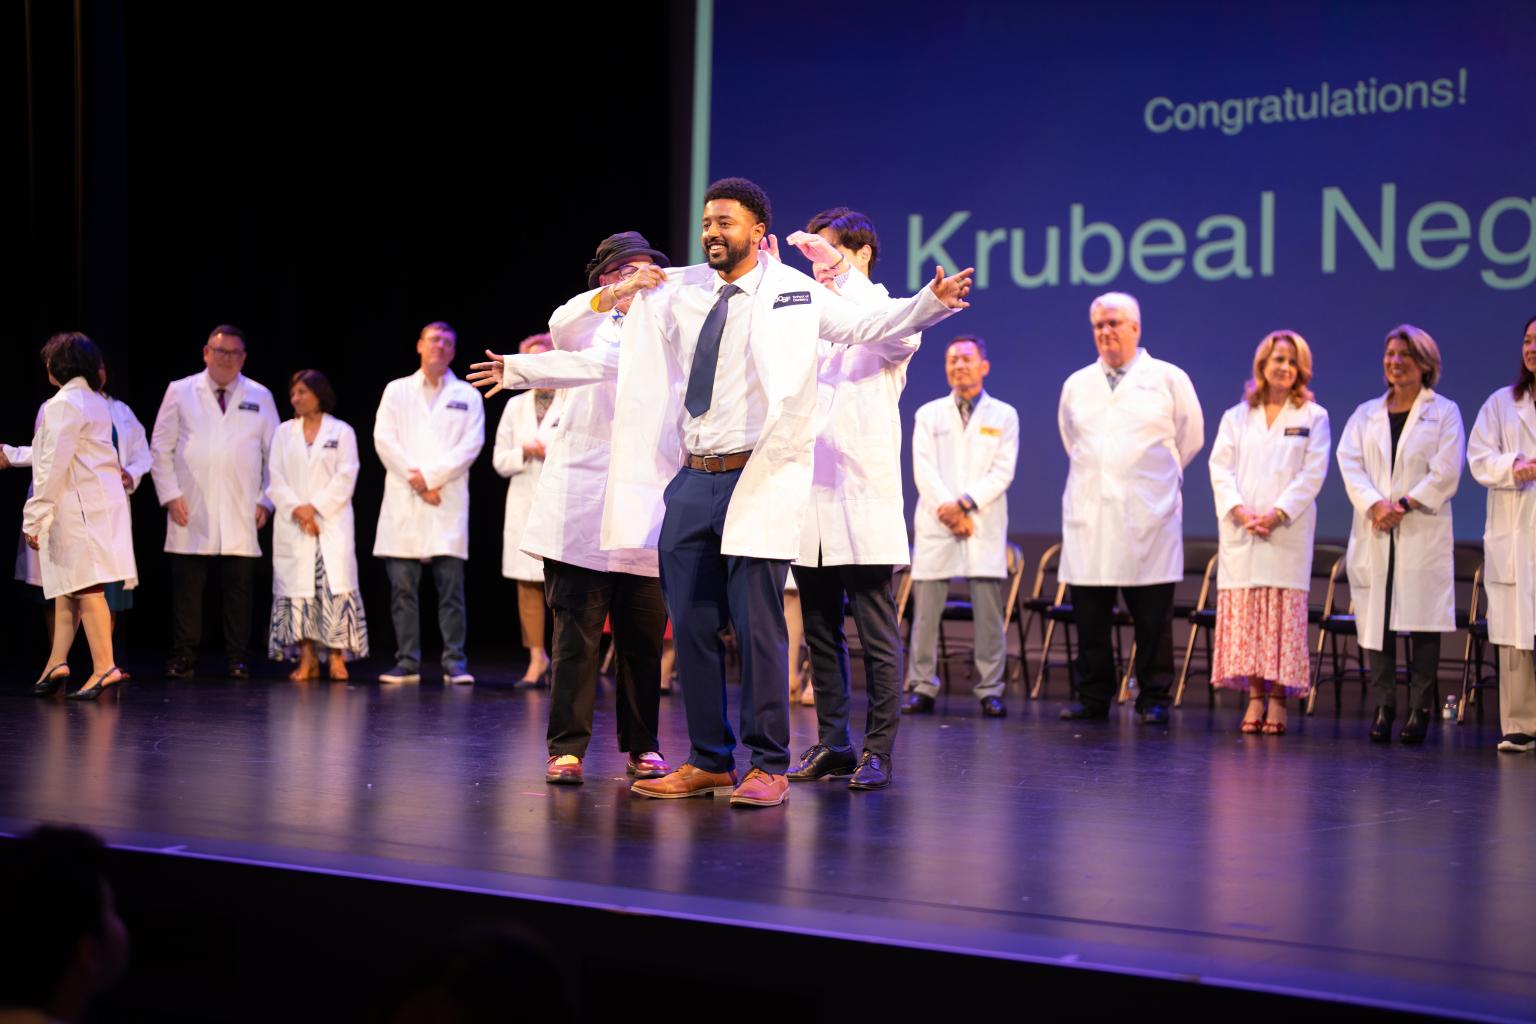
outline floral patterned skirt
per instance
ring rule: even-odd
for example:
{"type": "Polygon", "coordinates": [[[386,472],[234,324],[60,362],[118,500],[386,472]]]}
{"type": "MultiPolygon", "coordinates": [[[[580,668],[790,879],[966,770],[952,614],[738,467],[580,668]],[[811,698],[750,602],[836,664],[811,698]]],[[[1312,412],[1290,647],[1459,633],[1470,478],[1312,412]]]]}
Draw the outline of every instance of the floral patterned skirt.
{"type": "Polygon", "coordinates": [[[1310,661],[1308,649],[1308,595],[1307,591],[1276,588],[1221,589],[1218,593],[1212,677],[1215,686],[1247,690],[1251,676],[1266,680],[1270,692],[1280,687],[1289,696],[1305,696],[1310,688],[1310,661]]]}
{"type": "MultiPolygon", "coordinates": [[[[369,652],[366,620],[359,591],[334,594],[329,587],[322,558],[317,550],[316,563],[315,594],[313,598],[274,597],[269,638],[269,657],[278,661],[298,661],[300,641],[308,640],[318,647],[340,652],[346,661],[367,657],[369,652]]],[[[324,651],[318,651],[317,656],[324,657],[324,651]]]]}

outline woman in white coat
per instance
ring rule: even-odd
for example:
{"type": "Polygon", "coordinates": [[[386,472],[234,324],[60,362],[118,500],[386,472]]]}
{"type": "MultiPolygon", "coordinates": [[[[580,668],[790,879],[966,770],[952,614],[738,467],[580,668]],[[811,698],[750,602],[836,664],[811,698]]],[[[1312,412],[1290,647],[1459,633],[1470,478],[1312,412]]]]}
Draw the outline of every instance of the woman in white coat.
{"type": "Polygon", "coordinates": [[[368,656],[367,624],[358,585],[352,498],[360,463],[354,429],[330,414],[336,403],[334,392],[322,372],[306,368],[290,378],[289,397],[295,416],[279,425],[272,442],[269,495],[275,507],[273,534],[273,601],[269,635],[269,657],[280,661],[297,659],[299,663],[289,679],[309,682],[320,677],[317,647],[328,649],[328,676],[333,680],[348,680],[347,661],[368,656]]]}
{"type": "MultiPolygon", "coordinates": [[[[530,389],[508,401],[497,427],[493,452],[494,469],[509,481],[505,506],[502,575],[516,582],[518,611],[523,644],[529,652],[529,662],[522,681],[526,684],[541,683],[551,663],[544,646],[546,606],[542,560],[521,551],[522,540],[544,464],[547,447],[558,429],[563,403],[560,392],[552,389],[530,389]]],[[[549,351],[553,347],[548,333],[530,336],[520,343],[518,352],[525,355],[549,351]]]]}
{"type": "Polygon", "coordinates": [[[1286,730],[1286,698],[1305,696],[1310,688],[1308,602],[1318,494],[1327,472],[1331,436],[1327,412],[1311,399],[1312,357],[1307,341],[1294,331],[1274,331],[1264,337],[1254,354],[1253,372],[1242,401],[1224,413],[1208,463],[1219,523],[1218,594],[1212,684],[1247,691],[1248,703],[1239,731],[1281,736],[1286,730]]]}
{"type": "Polygon", "coordinates": [[[1338,444],[1337,459],[1354,512],[1346,563],[1355,609],[1358,642],[1368,653],[1375,716],[1369,735],[1373,742],[1389,742],[1396,713],[1396,635],[1413,634],[1409,713],[1400,737],[1403,743],[1422,743],[1431,719],[1442,634],[1455,630],[1454,549],[1451,501],[1458,488],[1465,445],[1463,422],[1456,404],[1432,390],[1443,373],[1439,348],[1425,331],[1406,323],[1389,332],[1383,362],[1387,393],[1360,405],[1348,421],[1338,444]]]}
{"type": "Polygon", "coordinates": [[[1487,399],[1479,413],[1466,448],[1472,476],[1488,489],[1483,579],[1488,597],[1488,628],[1490,641],[1497,646],[1499,662],[1500,751],[1513,752],[1536,750],[1536,568],[1536,400],[1536,316],[1524,325],[1520,372],[1513,387],[1502,387],[1487,399]]]}
{"type": "Polygon", "coordinates": [[[114,662],[110,614],[103,590],[104,584],[136,578],[127,498],[112,437],[111,407],[100,393],[100,351],[84,334],[72,333],[51,337],[41,353],[51,381],[60,391],[46,403],[32,449],[33,493],[24,507],[23,532],[27,545],[37,551],[44,596],[56,602],[53,644],[47,667],[33,688],[33,694],[47,697],[69,681],[68,654],[78,628],[84,626],[93,661],[92,677],[86,685],[68,695],[70,699],[93,700],[125,678],[114,662]]]}

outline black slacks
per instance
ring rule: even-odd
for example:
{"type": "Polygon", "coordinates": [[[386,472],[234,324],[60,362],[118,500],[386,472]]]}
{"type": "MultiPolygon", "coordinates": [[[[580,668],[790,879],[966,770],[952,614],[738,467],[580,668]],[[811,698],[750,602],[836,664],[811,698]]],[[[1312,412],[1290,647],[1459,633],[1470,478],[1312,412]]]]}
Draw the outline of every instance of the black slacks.
{"type": "Polygon", "coordinates": [[[204,596],[209,573],[217,568],[222,608],[222,620],[226,659],[229,663],[249,661],[254,576],[257,559],[253,557],[171,554],[172,598],[172,637],[171,654],[174,659],[195,662],[202,636],[204,596]]]}
{"type": "Polygon", "coordinates": [[[1140,586],[1110,587],[1071,586],[1071,599],[1079,643],[1077,664],[1079,697],[1085,705],[1106,708],[1117,698],[1119,681],[1113,654],[1113,611],[1117,589],[1122,596],[1128,613],[1133,617],[1136,646],[1135,673],[1138,685],[1136,707],[1139,712],[1155,705],[1170,706],[1173,675],[1172,613],[1175,584],[1170,582],[1140,586]]]}
{"type": "Polygon", "coordinates": [[[658,578],[593,570],[550,559],[544,559],[545,592],[553,622],[551,649],[551,706],[547,737],[549,755],[585,757],[590,742],[598,679],[602,629],[605,617],[610,619],[615,650],[618,745],[623,752],[638,754],[659,750],[658,729],[660,690],[660,658],[667,615],[658,578]]]}
{"type": "Polygon", "coordinates": [[[892,565],[842,565],[817,567],[793,567],[799,589],[805,637],[810,650],[818,724],[818,742],[840,753],[851,749],[849,710],[851,699],[850,661],[845,630],[845,595],[863,646],[868,707],[862,748],[889,758],[899,723],[902,680],[901,651],[892,586],[892,565]]]}

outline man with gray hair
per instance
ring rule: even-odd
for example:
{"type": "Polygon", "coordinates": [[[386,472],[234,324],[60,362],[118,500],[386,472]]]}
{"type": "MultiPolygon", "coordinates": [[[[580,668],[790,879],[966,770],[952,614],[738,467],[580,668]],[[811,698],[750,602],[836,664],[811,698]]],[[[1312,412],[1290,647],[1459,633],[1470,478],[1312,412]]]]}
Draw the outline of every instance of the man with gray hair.
{"type": "Polygon", "coordinates": [[[1105,719],[1117,692],[1117,673],[1112,647],[1113,614],[1117,589],[1134,623],[1136,646],[1137,709],[1143,722],[1162,725],[1167,721],[1173,665],[1171,631],[1174,585],[1183,576],[1181,475],[1205,442],[1202,410],[1187,373],[1139,348],[1141,314],[1135,297],[1112,291],[1093,300],[1089,312],[1099,359],[1071,375],[1063,385],[1057,417],[1070,463],[1063,503],[1063,539],[1058,578],[1069,585],[1080,647],[1076,666],[1079,702],[1061,711],[1064,719],[1105,719]]]}

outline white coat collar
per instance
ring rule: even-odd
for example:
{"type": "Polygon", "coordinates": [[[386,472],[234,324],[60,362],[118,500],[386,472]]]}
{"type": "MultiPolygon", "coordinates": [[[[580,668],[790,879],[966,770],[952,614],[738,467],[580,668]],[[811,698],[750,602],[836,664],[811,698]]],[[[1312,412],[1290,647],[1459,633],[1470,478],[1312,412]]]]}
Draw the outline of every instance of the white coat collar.
{"type": "MultiPolygon", "coordinates": [[[[730,284],[734,284],[740,291],[750,297],[755,296],[761,286],[766,274],[768,257],[760,252],[755,268],[730,284]]],[[[714,293],[718,294],[728,283],[715,271],[712,276],[711,285],[714,293]]]]}
{"type": "Polygon", "coordinates": [[[83,376],[78,375],[71,378],[60,386],[57,393],[61,394],[67,391],[87,391],[91,390],[88,384],[83,376]]]}
{"type": "Polygon", "coordinates": [[[1513,389],[1509,389],[1509,396],[1515,407],[1516,414],[1531,434],[1536,437],[1536,404],[1531,393],[1522,398],[1516,398],[1513,393],[1513,389]]]}
{"type": "MultiPolygon", "coordinates": [[[[423,369],[418,369],[410,378],[418,390],[425,391],[427,384],[427,378],[423,369]]],[[[450,382],[458,380],[450,366],[445,371],[439,383],[439,388],[445,388],[450,382]]]]}
{"type": "MultiPolygon", "coordinates": [[[[1380,449],[1383,463],[1395,473],[1395,467],[1392,463],[1391,435],[1387,405],[1387,396],[1384,394],[1373,401],[1374,405],[1370,415],[1371,430],[1380,449]]],[[[1425,408],[1437,398],[1432,388],[1426,386],[1421,388],[1410,409],[1400,437],[1407,437],[1422,416],[1425,408]]]]}
{"type": "MultiPolygon", "coordinates": [[[[232,405],[236,396],[242,391],[245,378],[240,372],[235,377],[224,389],[226,393],[226,407],[232,405]]],[[[210,372],[206,368],[200,375],[202,386],[210,400],[217,402],[216,393],[220,386],[213,379],[210,372]]]]}

